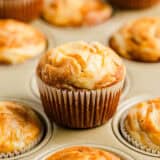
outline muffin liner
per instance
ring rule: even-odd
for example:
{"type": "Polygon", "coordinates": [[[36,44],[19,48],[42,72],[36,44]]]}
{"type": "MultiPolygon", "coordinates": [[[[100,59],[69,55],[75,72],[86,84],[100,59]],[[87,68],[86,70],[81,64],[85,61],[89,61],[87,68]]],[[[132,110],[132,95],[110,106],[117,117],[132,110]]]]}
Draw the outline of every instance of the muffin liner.
{"type": "MultiPolygon", "coordinates": [[[[158,146],[157,145],[157,149],[151,148],[142,144],[132,137],[127,130],[126,126],[125,128],[125,124],[124,122],[127,115],[127,113],[125,113],[125,115],[121,118],[120,125],[120,131],[124,139],[130,144],[138,149],[142,150],[149,153],[160,155],[160,146],[158,150],[158,146]]],[[[153,145],[155,144],[150,144],[153,145]]]]}
{"type": "Polygon", "coordinates": [[[147,8],[152,6],[159,2],[160,2],[160,0],[109,0],[112,4],[117,6],[121,8],[132,9],[138,9],[147,8]]]}
{"type": "Polygon", "coordinates": [[[18,149],[18,151],[16,150],[13,152],[4,153],[0,153],[0,159],[11,158],[18,156],[26,152],[27,152],[32,149],[41,142],[42,139],[44,135],[44,128],[41,124],[41,132],[38,138],[26,147],[19,151],[18,149]]]}
{"type": "Polygon", "coordinates": [[[75,91],[71,91],[63,89],[58,89],[53,87],[46,84],[37,76],[37,81],[40,94],[44,109],[50,119],[56,122],[56,123],[65,127],[74,128],[91,128],[99,126],[103,124],[109,120],[114,114],[116,111],[119,100],[123,86],[124,82],[124,79],[117,83],[111,86],[104,89],[94,90],[90,90],[92,91],[87,90],[79,89],[75,91]]]}
{"type": "Polygon", "coordinates": [[[34,19],[37,18],[40,14],[42,10],[43,6],[43,0],[0,0],[0,18],[13,18],[24,21],[29,21],[34,19]]]}

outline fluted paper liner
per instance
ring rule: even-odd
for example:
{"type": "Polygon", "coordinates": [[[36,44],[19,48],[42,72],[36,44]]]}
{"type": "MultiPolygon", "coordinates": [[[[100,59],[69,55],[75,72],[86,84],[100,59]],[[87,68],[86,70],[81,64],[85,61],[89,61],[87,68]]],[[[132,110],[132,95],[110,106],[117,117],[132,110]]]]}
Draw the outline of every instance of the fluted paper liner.
{"type": "Polygon", "coordinates": [[[157,149],[153,148],[151,148],[151,145],[152,146],[156,147],[156,146],[155,144],[151,144],[150,147],[144,145],[145,144],[142,144],[132,137],[127,130],[127,128],[125,126],[125,122],[124,122],[127,115],[127,113],[125,113],[121,119],[120,124],[120,131],[124,139],[130,144],[138,149],[139,149],[146,152],[154,154],[160,155],[160,145],[159,147],[157,146],[157,149]]]}
{"type": "Polygon", "coordinates": [[[0,0],[0,18],[13,18],[25,21],[28,21],[37,18],[40,14],[41,11],[43,7],[43,0],[0,0]]]}
{"type": "Polygon", "coordinates": [[[160,2],[159,0],[129,0],[125,1],[121,0],[110,0],[110,1],[112,4],[122,8],[127,8],[136,9],[147,8],[152,6],[159,2],[160,2]]]}
{"type": "Polygon", "coordinates": [[[4,153],[0,153],[0,159],[11,158],[15,157],[24,153],[27,152],[32,149],[41,142],[42,138],[44,134],[44,129],[43,125],[39,126],[41,127],[41,132],[37,139],[35,139],[32,143],[27,145],[26,147],[21,149],[22,150],[16,150],[13,152],[4,153]]]}
{"type": "Polygon", "coordinates": [[[116,84],[113,85],[104,89],[94,90],[88,91],[90,90],[84,90],[80,89],[75,91],[64,90],[55,88],[46,84],[37,76],[37,81],[40,94],[44,109],[50,119],[56,122],[56,123],[65,127],[74,128],[91,128],[99,126],[103,124],[109,120],[114,114],[117,108],[117,107],[123,86],[124,82],[124,80],[121,81],[116,84]]]}

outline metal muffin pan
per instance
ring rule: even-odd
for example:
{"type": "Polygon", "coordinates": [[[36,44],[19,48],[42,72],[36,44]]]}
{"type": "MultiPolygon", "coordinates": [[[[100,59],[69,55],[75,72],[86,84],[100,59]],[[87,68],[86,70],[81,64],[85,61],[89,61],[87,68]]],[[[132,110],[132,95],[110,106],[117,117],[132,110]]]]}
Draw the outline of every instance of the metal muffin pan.
{"type": "MultiPolygon", "coordinates": [[[[53,41],[53,43],[49,43],[49,48],[50,48],[68,41],[80,40],[91,41],[99,41],[105,45],[112,33],[116,31],[122,24],[130,19],[134,19],[139,17],[148,16],[160,16],[160,4],[152,8],[144,10],[133,11],[116,11],[113,17],[105,23],[94,27],[70,28],[63,28],[53,27],[40,19],[33,22],[33,25],[37,27],[45,33],[47,37],[53,41]]],[[[150,156],[135,150],[136,149],[131,148],[118,139],[115,135],[112,129],[112,120],[106,124],[100,127],[88,130],[77,130],[65,129],[58,126],[55,126],[54,134],[46,144],[34,153],[27,154],[27,156],[18,158],[17,159],[23,160],[27,160],[34,159],[45,153],[50,150],[57,148],[59,146],[72,143],[77,144],[85,144],[87,143],[112,147],[118,149],[134,158],[136,160],[160,160],[160,157],[156,157],[150,156]]],[[[34,101],[40,102],[38,98],[32,94],[30,86],[31,79],[35,70],[36,64],[37,66],[38,57],[34,59],[19,65],[9,66],[0,66],[0,72],[1,76],[0,83],[0,96],[14,97],[18,100],[25,99],[29,100],[29,102],[34,101]]],[[[131,81],[129,90],[125,96],[126,100],[135,96],[144,94],[148,94],[160,96],[160,90],[159,86],[160,78],[160,63],[142,63],[124,60],[125,65],[126,64],[129,75],[129,80],[131,81]]],[[[127,104],[123,103],[124,99],[122,98],[121,103],[120,101],[119,109],[123,109],[127,104]]],[[[42,111],[42,106],[39,104],[35,109],[42,111]]]]}
{"type": "MultiPolygon", "coordinates": [[[[43,123],[44,132],[40,142],[35,147],[30,150],[23,153],[17,156],[10,158],[4,158],[7,160],[21,159],[25,158],[29,155],[34,154],[34,153],[39,151],[42,148],[48,143],[50,138],[52,137],[54,132],[54,128],[51,124],[49,120],[40,107],[40,103],[39,105],[37,102],[30,100],[14,98],[6,97],[0,97],[0,101],[8,101],[17,102],[17,103],[25,105],[27,107],[29,107],[35,111],[39,117],[39,120],[40,118],[42,125],[43,123]]],[[[3,157],[2,159],[4,159],[3,157]]]]}
{"type": "Polygon", "coordinates": [[[62,149],[78,146],[84,146],[91,147],[99,149],[110,152],[118,156],[123,160],[134,160],[132,157],[123,152],[119,150],[114,148],[101,145],[87,144],[82,144],[78,143],[80,144],[73,144],[63,145],[56,148],[52,149],[36,158],[33,160],[46,160],[46,158],[59,151],[64,150],[62,149]]]}

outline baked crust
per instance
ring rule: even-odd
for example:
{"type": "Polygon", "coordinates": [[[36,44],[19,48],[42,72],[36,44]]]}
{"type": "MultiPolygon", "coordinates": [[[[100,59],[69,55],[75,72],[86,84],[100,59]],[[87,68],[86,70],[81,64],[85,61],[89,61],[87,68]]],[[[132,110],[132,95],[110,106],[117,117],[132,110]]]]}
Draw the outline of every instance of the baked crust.
{"type": "Polygon", "coordinates": [[[0,64],[15,64],[24,62],[24,61],[32,58],[43,52],[46,48],[47,42],[45,36],[40,32],[36,29],[29,25],[18,21],[12,20],[0,20],[0,64]]]}
{"type": "Polygon", "coordinates": [[[155,62],[160,61],[160,18],[150,17],[144,17],[146,18],[141,18],[133,21],[125,25],[116,32],[111,38],[109,43],[111,47],[112,48],[118,53],[122,56],[128,59],[133,60],[147,62],[155,62]]]}
{"type": "Polygon", "coordinates": [[[11,152],[20,151],[20,152],[27,148],[33,143],[37,141],[40,135],[41,130],[40,123],[40,122],[36,114],[30,109],[25,107],[25,106],[18,104],[14,102],[4,101],[0,101],[0,153],[9,153],[11,152]]]}
{"type": "Polygon", "coordinates": [[[91,25],[98,24],[103,22],[110,17],[112,13],[112,9],[110,5],[102,2],[103,1],[97,0],[72,0],[65,0],[61,1],[57,0],[51,0],[51,2],[47,3],[45,7],[44,6],[43,16],[48,22],[54,25],[61,26],[72,26],[91,25]]]}
{"type": "Polygon", "coordinates": [[[159,148],[160,150],[160,98],[156,98],[158,99],[155,99],[140,103],[130,109],[125,120],[125,126],[127,130],[127,131],[131,136],[133,138],[141,144],[146,146],[150,148],[157,149],[159,148]]]}
{"type": "Polygon", "coordinates": [[[107,87],[112,85],[124,79],[126,72],[125,67],[122,62],[120,58],[109,48],[104,46],[97,42],[88,43],[81,41],[77,42],[71,42],[60,46],[51,50],[42,56],[42,57],[37,68],[37,72],[42,81],[51,86],[58,88],[64,88],[73,90],[78,88],[83,89],[99,89],[107,87]]]}
{"type": "Polygon", "coordinates": [[[120,158],[119,157],[114,155],[114,154],[102,150],[89,147],[77,146],[78,147],[73,147],[65,149],[56,153],[52,155],[48,158],[45,160],[80,160],[78,159],[85,160],[92,160],[90,159],[99,160],[120,160],[120,158]]]}

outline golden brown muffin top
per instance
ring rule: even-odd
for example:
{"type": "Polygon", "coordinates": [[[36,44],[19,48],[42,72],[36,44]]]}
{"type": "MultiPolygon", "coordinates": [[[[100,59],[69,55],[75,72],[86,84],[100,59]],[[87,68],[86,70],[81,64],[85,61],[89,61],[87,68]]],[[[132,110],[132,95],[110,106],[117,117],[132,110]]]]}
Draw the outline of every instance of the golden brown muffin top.
{"type": "Polygon", "coordinates": [[[110,46],[118,53],[122,56],[129,59],[140,61],[148,62],[152,62],[159,61],[160,59],[160,18],[152,17],[144,17],[146,18],[142,18],[129,22],[131,23],[126,24],[123,26],[114,34],[113,35],[110,40],[110,46]]]}
{"type": "Polygon", "coordinates": [[[43,52],[45,52],[44,51],[46,47],[46,39],[44,35],[36,29],[28,24],[23,23],[15,20],[0,20],[0,64],[3,63],[10,63],[8,64],[20,63],[24,61],[26,59],[28,59],[37,55],[43,52]]]}
{"type": "Polygon", "coordinates": [[[87,42],[79,41],[77,42],[73,42],[67,43],[53,49],[46,53],[41,59],[38,66],[37,70],[38,74],[43,81],[47,84],[57,88],[66,88],[71,90],[76,88],[87,89],[95,89],[104,88],[112,85],[124,79],[125,73],[125,67],[122,62],[120,58],[109,48],[104,46],[97,42],[85,43],[87,42]]]}
{"type": "Polygon", "coordinates": [[[125,120],[125,125],[127,130],[132,137],[139,142],[144,145],[150,147],[157,149],[158,147],[160,150],[160,98],[157,98],[155,99],[139,103],[130,109],[125,120]]]}
{"type": "Polygon", "coordinates": [[[17,151],[21,151],[31,145],[38,140],[41,131],[40,122],[35,112],[28,108],[20,104],[14,102],[4,101],[0,101],[0,153],[7,153],[17,151]]]}
{"type": "Polygon", "coordinates": [[[52,155],[48,158],[45,160],[120,160],[120,158],[119,157],[114,155],[114,154],[102,150],[89,147],[77,146],[78,147],[73,147],[65,149],[56,153],[52,155]]]}
{"type": "Polygon", "coordinates": [[[104,3],[100,0],[56,0],[52,0],[48,2],[44,8],[44,10],[43,15],[46,20],[51,23],[60,26],[75,26],[86,25],[86,24],[90,25],[97,24],[102,22],[111,16],[112,12],[112,9],[110,5],[106,3],[104,3]]]}

